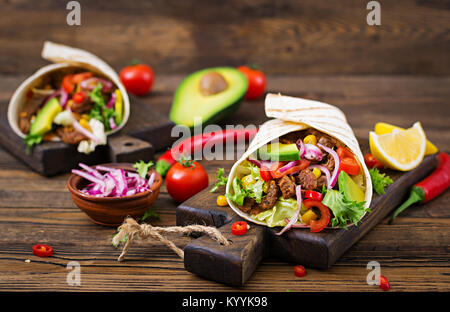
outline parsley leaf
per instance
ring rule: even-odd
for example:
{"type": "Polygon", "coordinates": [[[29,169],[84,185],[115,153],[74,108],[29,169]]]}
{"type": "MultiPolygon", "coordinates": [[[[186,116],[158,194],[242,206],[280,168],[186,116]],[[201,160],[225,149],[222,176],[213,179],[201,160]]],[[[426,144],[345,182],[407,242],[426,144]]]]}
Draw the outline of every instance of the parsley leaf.
{"type": "Polygon", "coordinates": [[[137,171],[140,176],[145,179],[147,175],[148,171],[153,165],[154,164],[152,160],[147,163],[142,160],[138,161],[140,162],[136,162],[133,166],[137,171]]]}
{"type": "Polygon", "coordinates": [[[385,173],[380,173],[378,169],[377,168],[373,168],[369,170],[369,171],[373,186],[373,188],[376,192],[376,193],[380,195],[385,194],[385,188],[389,185],[393,183],[393,181],[388,175],[387,177],[385,173]]]}
{"type": "Polygon", "coordinates": [[[141,218],[140,221],[141,222],[145,221],[147,218],[151,218],[156,220],[160,220],[160,215],[151,208],[147,210],[141,218]]]}
{"type": "Polygon", "coordinates": [[[216,183],[210,191],[212,193],[216,191],[220,186],[226,185],[227,181],[228,181],[228,177],[223,177],[223,176],[225,172],[224,168],[219,168],[217,171],[217,175],[216,177],[218,181],[216,183]]]}

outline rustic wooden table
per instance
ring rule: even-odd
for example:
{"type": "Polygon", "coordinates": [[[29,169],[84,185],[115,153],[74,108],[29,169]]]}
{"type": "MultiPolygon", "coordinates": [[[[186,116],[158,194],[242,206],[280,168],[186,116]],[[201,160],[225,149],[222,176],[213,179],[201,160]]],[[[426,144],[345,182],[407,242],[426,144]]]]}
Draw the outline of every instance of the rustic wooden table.
{"type": "MultiPolygon", "coordinates": [[[[67,174],[49,178],[45,178],[33,172],[2,149],[0,150],[0,290],[24,291],[231,291],[380,291],[378,287],[366,285],[367,262],[378,261],[381,265],[381,272],[389,278],[392,291],[450,291],[449,245],[450,239],[450,214],[448,209],[450,191],[428,204],[410,208],[399,217],[394,225],[387,225],[387,218],[358,242],[328,271],[307,269],[307,276],[300,279],[293,275],[293,264],[266,259],[243,288],[233,288],[202,279],[184,270],[183,262],[178,256],[161,244],[132,246],[125,262],[116,262],[121,251],[110,245],[115,229],[94,225],[74,204],[66,187],[67,174]],[[69,271],[66,266],[72,260],[81,264],[81,286],[69,286],[65,280],[69,271]],[[40,258],[32,255],[32,246],[37,243],[46,243],[54,246],[55,254],[50,258],[40,258]]],[[[358,137],[366,137],[377,121],[384,121],[407,127],[417,120],[421,121],[428,137],[443,151],[450,151],[449,101],[450,95],[450,77],[362,76],[269,76],[267,90],[321,100],[341,107],[358,137]]],[[[169,111],[174,89],[183,77],[179,75],[159,76],[153,93],[143,99],[163,114],[169,111]]],[[[245,102],[227,123],[232,124],[260,124],[265,120],[262,100],[254,102],[245,102]]],[[[174,225],[176,203],[171,199],[163,186],[154,208],[161,218],[149,222],[159,226],[174,225]]],[[[7,100],[24,77],[4,77],[0,78],[0,100],[7,100]]],[[[216,161],[202,161],[213,183],[216,170],[220,163],[216,161]]],[[[171,236],[178,247],[186,246],[190,238],[171,236]]]]}

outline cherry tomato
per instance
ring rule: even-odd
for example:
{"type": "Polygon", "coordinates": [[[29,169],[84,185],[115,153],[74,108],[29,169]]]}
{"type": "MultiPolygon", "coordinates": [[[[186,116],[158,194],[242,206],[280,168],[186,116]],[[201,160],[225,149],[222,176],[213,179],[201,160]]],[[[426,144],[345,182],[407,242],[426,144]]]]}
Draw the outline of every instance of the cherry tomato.
{"type": "Polygon", "coordinates": [[[348,158],[344,158],[340,159],[340,166],[339,168],[340,170],[345,172],[350,175],[355,175],[359,174],[360,170],[360,167],[356,160],[353,158],[346,157],[348,158]]]}
{"type": "Polygon", "coordinates": [[[384,275],[380,275],[380,282],[379,286],[382,290],[386,291],[390,289],[390,285],[388,280],[384,275]]]}
{"type": "Polygon", "coordinates": [[[33,254],[40,257],[49,257],[53,255],[53,248],[50,246],[42,244],[38,244],[33,246],[33,254]]]}
{"type": "Polygon", "coordinates": [[[316,220],[311,220],[310,223],[310,231],[313,232],[319,232],[325,228],[328,224],[330,220],[330,211],[328,207],[326,206],[320,201],[312,199],[308,199],[303,201],[303,204],[306,209],[311,209],[314,207],[319,209],[320,213],[320,219],[316,220]]]}
{"type": "Polygon", "coordinates": [[[304,194],[304,198],[307,199],[312,199],[316,200],[321,201],[323,197],[323,195],[322,193],[310,190],[306,190],[304,194]]]}
{"type": "Polygon", "coordinates": [[[253,69],[247,66],[241,66],[237,68],[247,77],[248,83],[248,88],[245,97],[247,99],[256,99],[263,95],[265,91],[266,87],[266,78],[263,72],[259,70],[253,69]]]}
{"type": "Polygon", "coordinates": [[[120,72],[120,79],[127,91],[132,93],[136,95],[144,95],[148,93],[151,89],[153,85],[155,77],[154,73],[152,68],[147,65],[143,64],[137,64],[135,65],[127,66],[123,68],[120,72]]]}
{"type": "Polygon", "coordinates": [[[84,101],[85,97],[85,96],[84,92],[80,91],[78,92],[77,92],[73,95],[72,100],[76,103],[82,103],[84,101]]]}
{"type": "Polygon", "coordinates": [[[208,176],[204,168],[198,162],[191,162],[187,163],[175,163],[169,170],[166,177],[166,188],[171,197],[178,202],[183,202],[207,187],[208,187],[208,176]]]}
{"type": "Polygon", "coordinates": [[[246,222],[244,221],[236,221],[238,222],[234,222],[231,226],[231,230],[233,235],[237,235],[238,236],[243,235],[247,232],[248,226],[246,222]]]}
{"type": "Polygon", "coordinates": [[[368,168],[375,168],[380,169],[384,168],[384,165],[375,158],[372,154],[368,153],[364,156],[365,162],[368,168]]]}
{"type": "Polygon", "coordinates": [[[260,173],[261,177],[264,181],[268,181],[271,180],[272,177],[271,176],[270,169],[265,166],[262,166],[260,170],[260,173]]]}
{"type": "Polygon", "coordinates": [[[300,277],[304,277],[306,274],[306,270],[304,266],[300,265],[296,265],[294,268],[294,272],[295,276],[300,277]]]}

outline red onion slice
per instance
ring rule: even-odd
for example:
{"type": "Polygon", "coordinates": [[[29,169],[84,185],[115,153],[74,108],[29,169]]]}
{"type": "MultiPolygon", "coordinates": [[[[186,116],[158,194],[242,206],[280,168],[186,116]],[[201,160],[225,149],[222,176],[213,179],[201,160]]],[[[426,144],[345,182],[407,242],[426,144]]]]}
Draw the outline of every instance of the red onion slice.
{"type": "Polygon", "coordinates": [[[74,118],[73,118],[72,122],[74,129],[82,134],[95,142],[99,142],[99,139],[92,133],[80,125],[78,121],[74,118]]]}
{"type": "Polygon", "coordinates": [[[111,97],[107,104],[106,103],[106,107],[110,109],[114,107],[116,100],[115,93],[113,93],[112,92],[111,97]]]}
{"type": "Polygon", "coordinates": [[[309,144],[305,144],[305,152],[303,157],[309,160],[315,160],[313,159],[320,161],[323,159],[323,154],[319,147],[315,146],[317,145],[309,144]]]}
{"type": "Polygon", "coordinates": [[[327,188],[329,189],[333,188],[331,186],[331,175],[329,170],[325,166],[319,165],[311,165],[307,168],[309,169],[313,169],[316,168],[320,170],[326,175],[327,181],[327,188]]]}
{"type": "Polygon", "coordinates": [[[104,181],[99,179],[88,173],[81,170],[75,169],[73,169],[72,172],[73,173],[78,175],[86,179],[87,180],[97,184],[103,185],[105,184],[104,181]]]}
{"type": "Polygon", "coordinates": [[[259,168],[261,168],[261,164],[258,160],[252,159],[248,159],[248,161],[259,168]]]}
{"type": "Polygon", "coordinates": [[[300,139],[296,142],[297,148],[298,146],[300,158],[303,158],[305,154],[306,150],[306,148],[304,142],[303,143],[302,139],[300,139]]]}
{"type": "Polygon", "coordinates": [[[296,187],[297,205],[298,206],[296,211],[295,213],[289,222],[280,232],[276,233],[277,236],[281,235],[285,232],[289,230],[297,221],[299,217],[299,215],[301,219],[300,213],[302,201],[301,192],[301,185],[297,185],[296,187]]]}
{"type": "Polygon", "coordinates": [[[334,187],[337,181],[339,173],[340,161],[339,157],[336,152],[332,149],[325,146],[321,144],[318,144],[319,148],[320,147],[327,152],[334,158],[335,166],[335,167],[330,180],[331,180],[329,187],[330,189],[334,187]]]}
{"type": "Polygon", "coordinates": [[[297,161],[292,161],[287,164],[279,169],[279,173],[280,171],[281,173],[299,164],[299,161],[295,160],[297,161]]]}
{"type": "Polygon", "coordinates": [[[92,77],[82,81],[80,84],[81,88],[89,90],[93,90],[98,84],[99,82],[102,86],[102,91],[109,91],[113,86],[112,82],[109,81],[105,79],[103,79],[96,77],[92,77]]]}

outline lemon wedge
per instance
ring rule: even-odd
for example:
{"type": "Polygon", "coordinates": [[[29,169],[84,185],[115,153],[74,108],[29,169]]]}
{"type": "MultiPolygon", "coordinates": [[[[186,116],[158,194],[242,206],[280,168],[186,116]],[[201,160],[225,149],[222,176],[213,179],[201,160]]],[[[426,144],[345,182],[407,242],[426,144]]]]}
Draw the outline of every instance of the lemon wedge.
{"type": "Polygon", "coordinates": [[[384,166],[401,171],[408,171],[418,166],[423,159],[426,147],[426,137],[421,125],[420,122],[416,122],[411,128],[405,130],[393,129],[391,133],[379,135],[372,131],[371,130],[369,139],[371,152],[375,158],[382,162],[384,166]]]}
{"type": "MultiPolygon", "coordinates": [[[[404,130],[404,128],[398,127],[394,125],[382,122],[378,122],[375,126],[375,133],[378,135],[390,133],[395,129],[404,130]]],[[[425,155],[425,156],[437,153],[438,152],[438,148],[431,142],[427,140],[426,144],[425,155]]]]}

